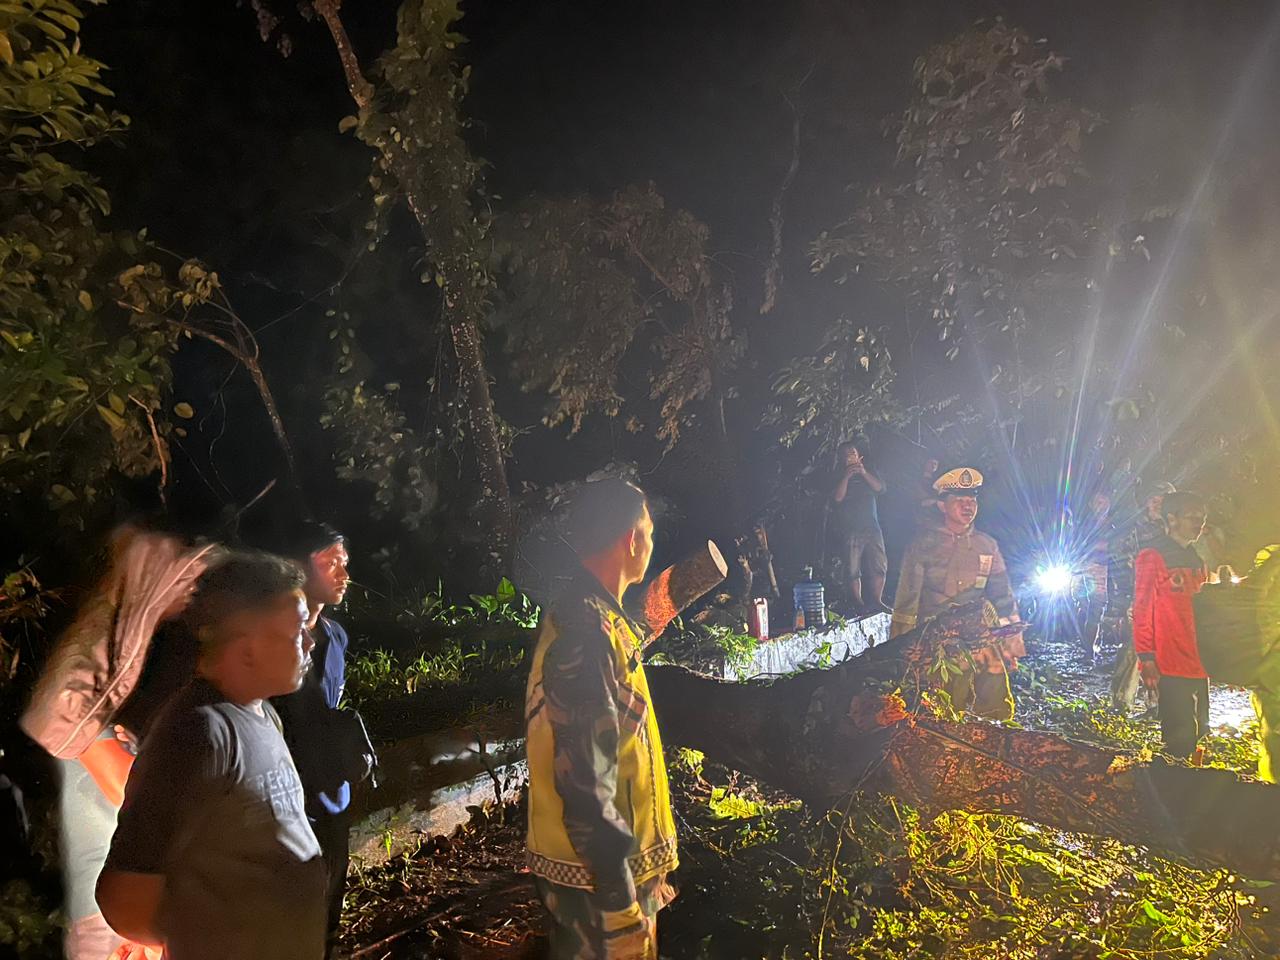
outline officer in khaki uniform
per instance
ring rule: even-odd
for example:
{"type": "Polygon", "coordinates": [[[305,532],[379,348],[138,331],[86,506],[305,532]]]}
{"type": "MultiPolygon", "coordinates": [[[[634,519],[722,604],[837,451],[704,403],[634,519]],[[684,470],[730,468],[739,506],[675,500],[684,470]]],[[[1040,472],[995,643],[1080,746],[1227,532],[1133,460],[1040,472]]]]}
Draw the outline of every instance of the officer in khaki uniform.
{"type": "MultiPolygon", "coordinates": [[[[1003,556],[995,539],[973,528],[978,511],[977,494],[984,480],[977,469],[962,467],[947,471],[932,485],[939,498],[937,523],[919,533],[904,554],[894,606],[891,637],[907,632],[941,612],[963,595],[981,595],[993,605],[1001,626],[1020,621],[1003,556]]],[[[990,719],[1011,720],[1015,707],[1007,673],[1026,652],[1019,633],[972,652],[973,664],[951,674],[943,686],[956,709],[990,719]]]]}

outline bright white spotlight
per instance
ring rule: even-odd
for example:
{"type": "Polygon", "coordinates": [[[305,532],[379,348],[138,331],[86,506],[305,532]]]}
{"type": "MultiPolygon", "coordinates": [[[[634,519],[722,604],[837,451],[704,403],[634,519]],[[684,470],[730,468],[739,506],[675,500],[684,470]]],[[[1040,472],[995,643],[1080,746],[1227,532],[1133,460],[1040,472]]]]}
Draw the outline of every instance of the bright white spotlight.
{"type": "Polygon", "coordinates": [[[1073,577],[1071,569],[1067,566],[1062,564],[1054,564],[1041,569],[1036,576],[1036,584],[1041,591],[1048,594],[1064,594],[1070,590],[1073,577]]]}

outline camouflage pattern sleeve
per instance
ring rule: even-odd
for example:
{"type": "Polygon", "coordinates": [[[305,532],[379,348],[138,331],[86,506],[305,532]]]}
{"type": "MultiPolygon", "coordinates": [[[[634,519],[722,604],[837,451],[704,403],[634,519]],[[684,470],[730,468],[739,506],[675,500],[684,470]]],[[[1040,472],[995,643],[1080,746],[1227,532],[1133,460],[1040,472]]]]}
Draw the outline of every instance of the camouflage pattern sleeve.
{"type": "Polygon", "coordinates": [[[602,910],[624,910],[636,900],[636,890],[627,858],[633,844],[632,834],[615,805],[619,734],[617,706],[618,680],[607,614],[589,599],[565,611],[556,611],[557,633],[543,660],[543,685],[549,720],[554,739],[554,775],[556,789],[563,803],[565,829],[576,851],[590,869],[595,881],[595,896],[602,910]]]}

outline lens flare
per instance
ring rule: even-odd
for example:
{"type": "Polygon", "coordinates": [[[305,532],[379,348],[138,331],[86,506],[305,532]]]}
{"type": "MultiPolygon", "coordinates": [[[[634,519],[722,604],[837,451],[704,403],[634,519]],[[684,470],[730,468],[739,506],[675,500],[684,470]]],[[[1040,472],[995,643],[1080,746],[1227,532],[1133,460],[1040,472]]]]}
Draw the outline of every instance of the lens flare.
{"type": "Polygon", "coordinates": [[[1053,564],[1038,571],[1036,575],[1036,584],[1041,591],[1048,594],[1063,594],[1070,590],[1073,578],[1071,569],[1067,566],[1062,564],[1053,564]]]}

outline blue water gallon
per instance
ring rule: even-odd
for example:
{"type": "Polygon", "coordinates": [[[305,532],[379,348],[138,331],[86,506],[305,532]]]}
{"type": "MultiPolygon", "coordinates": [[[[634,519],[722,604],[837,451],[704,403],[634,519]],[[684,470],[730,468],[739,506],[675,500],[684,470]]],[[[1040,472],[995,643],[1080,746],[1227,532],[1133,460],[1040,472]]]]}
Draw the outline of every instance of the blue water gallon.
{"type": "Polygon", "coordinates": [[[824,586],[813,579],[813,567],[806,567],[806,580],[795,583],[793,590],[793,599],[796,616],[796,629],[810,628],[826,624],[824,586]]]}

